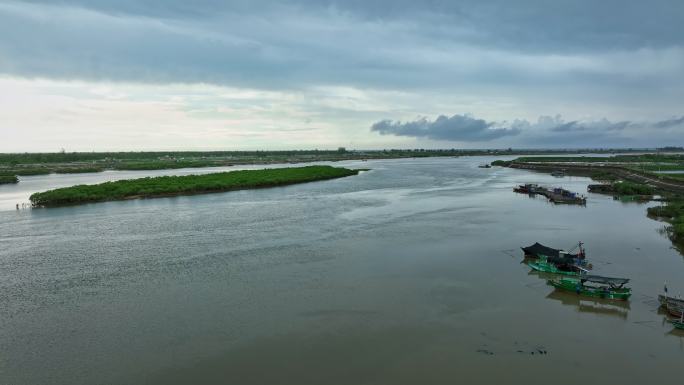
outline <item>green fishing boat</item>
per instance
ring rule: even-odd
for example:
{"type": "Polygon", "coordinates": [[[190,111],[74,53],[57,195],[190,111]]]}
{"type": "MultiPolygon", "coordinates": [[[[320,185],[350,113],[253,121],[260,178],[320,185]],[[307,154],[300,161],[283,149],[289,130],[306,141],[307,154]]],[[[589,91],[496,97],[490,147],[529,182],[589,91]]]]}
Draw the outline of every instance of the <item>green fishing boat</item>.
{"type": "Polygon", "coordinates": [[[684,330],[684,320],[682,320],[681,318],[678,320],[669,320],[670,324],[671,322],[675,328],[684,330]]]}
{"type": "Polygon", "coordinates": [[[622,287],[630,280],[623,278],[614,278],[591,275],[582,275],[575,278],[561,278],[548,280],[548,283],[558,289],[573,292],[583,296],[613,300],[627,300],[631,295],[631,288],[622,287]]]}
{"type": "Polygon", "coordinates": [[[587,270],[584,269],[571,263],[555,263],[546,258],[540,258],[537,260],[533,260],[527,261],[528,266],[537,271],[561,275],[574,276],[578,276],[582,274],[585,274],[587,270]]]}
{"type": "Polygon", "coordinates": [[[684,299],[667,296],[667,294],[663,295],[659,295],[658,299],[662,307],[666,309],[668,313],[676,317],[680,317],[684,316],[684,299]]]}

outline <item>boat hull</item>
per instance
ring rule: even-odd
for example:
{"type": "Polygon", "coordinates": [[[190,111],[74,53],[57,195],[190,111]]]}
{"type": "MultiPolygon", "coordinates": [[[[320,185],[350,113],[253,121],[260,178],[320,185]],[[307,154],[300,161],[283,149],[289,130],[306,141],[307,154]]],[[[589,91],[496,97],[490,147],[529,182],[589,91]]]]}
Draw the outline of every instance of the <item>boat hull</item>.
{"type": "Polygon", "coordinates": [[[569,276],[579,276],[579,272],[569,271],[558,269],[555,265],[551,264],[541,261],[529,261],[527,264],[533,269],[537,271],[554,274],[569,276]]]}
{"type": "Polygon", "coordinates": [[[677,317],[682,317],[684,310],[684,300],[663,295],[659,295],[658,298],[659,302],[667,311],[670,314],[677,317]]]}
{"type": "Polygon", "coordinates": [[[587,286],[582,284],[577,280],[571,280],[562,279],[558,280],[548,280],[548,283],[558,289],[570,292],[574,292],[581,296],[606,299],[606,300],[627,301],[631,295],[631,289],[627,288],[618,288],[596,287],[587,286]]]}

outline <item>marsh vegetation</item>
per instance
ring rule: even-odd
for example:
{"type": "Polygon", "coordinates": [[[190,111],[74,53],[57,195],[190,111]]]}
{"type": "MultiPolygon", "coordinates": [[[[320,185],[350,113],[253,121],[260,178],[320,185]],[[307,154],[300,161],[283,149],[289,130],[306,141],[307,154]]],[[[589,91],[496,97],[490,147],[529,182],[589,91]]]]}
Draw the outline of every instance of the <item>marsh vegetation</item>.
{"type": "Polygon", "coordinates": [[[306,167],[236,171],[198,175],[176,176],[165,176],[115,181],[92,185],[81,185],[51,190],[31,195],[30,200],[33,206],[44,207],[106,201],[206,193],[243,189],[259,188],[279,186],[345,177],[358,174],[359,170],[355,170],[326,166],[308,166],[306,167]]]}

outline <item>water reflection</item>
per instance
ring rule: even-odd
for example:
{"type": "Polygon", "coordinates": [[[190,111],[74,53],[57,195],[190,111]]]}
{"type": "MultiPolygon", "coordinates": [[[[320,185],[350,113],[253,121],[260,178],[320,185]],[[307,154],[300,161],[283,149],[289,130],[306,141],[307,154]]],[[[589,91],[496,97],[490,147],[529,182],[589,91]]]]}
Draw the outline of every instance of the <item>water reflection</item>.
{"type": "MultiPolygon", "coordinates": [[[[568,306],[576,307],[578,312],[618,317],[625,320],[630,309],[630,305],[629,301],[613,301],[587,297],[582,297],[575,294],[554,289],[546,298],[561,302],[561,304],[568,306]]],[[[543,280],[548,286],[548,280],[559,277],[555,274],[531,270],[527,276],[536,276],[543,280]]],[[[521,263],[524,263],[528,260],[524,259],[521,263]]]]}
{"type": "Polygon", "coordinates": [[[626,320],[630,307],[630,303],[626,301],[615,302],[597,299],[591,299],[584,297],[577,296],[576,294],[563,292],[555,290],[545,297],[557,301],[564,305],[574,307],[581,313],[590,313],[621,318],[626,320]]]}

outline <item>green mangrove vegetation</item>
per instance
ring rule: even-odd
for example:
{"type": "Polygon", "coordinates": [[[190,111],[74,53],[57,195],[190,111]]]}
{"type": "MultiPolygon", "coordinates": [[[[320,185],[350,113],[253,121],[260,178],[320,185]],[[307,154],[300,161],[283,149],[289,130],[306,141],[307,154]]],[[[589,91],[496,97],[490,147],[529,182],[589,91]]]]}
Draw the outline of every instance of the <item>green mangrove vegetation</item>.
{"type": "Polygon", "coordinates": [[[676,197],[669,200],[665,205],[648,208],[648,212],[649,216],[665,220],[670,224],[666,229],[668,235],[672,241],[679,249],[684,251],[684,199],[681,197],[676,197]]]}
{"type": "Polygon", "coordinates": [[[19,176],[47,175],[53,172],[47,168],[35,167],[37,168],[19,168],[2,170],[2,173],[18,175],[19,176]]]}
{"type": "Polygon", "coordinates": [[[226,164],[209,161],[157,161],[135,162],[117,164],[113,166],[113,169],[118,170],[157,170],[168,169],[191,168],[222,166],[228,166],[232,164],[226,164]]]}
{"type": "Polygon", "coordinates": [[[0,184],[13,184],[18,183],[18,177],[15,175],[0,175],[0,184]]]}
{"type": "Polygon", "coordinates": [[[567,163],[648,163],[679,164],[684,165],[684,155],[680,154],[670,154],[651,153],[647,154],[619,155],[605,157],[603,156],[555,156],[533,157],[518,157],[514,162],[523,162],[552,163],[560,162],[567,163]]]}
{"type": "Polygon", "coordinates": [[[655,189],[649,185],[624,181],[618,181],[612,183],[613,191],[619,195],[638,195],[651,196],[655,193],[655,189]]]}
{"type": "Polygon", "coordinates": [[[58,168],[52,169],[52,172],[59,174],[85,173],[96,173],[104,171],[104,169],[100,167],[67,167],[63,168],[58,168]]]}
{"type": "Polygon", "coordinates": [[[507,167],[512,163],[509,161],[500,160],[496,160],[490,163],[493,166],[507,167]]]}
{"type": "Polygon", "coordinates": [[[198,175],[176,176],[166,176],[115,181],[92,185],[81,185],[51,190],[30,195],[30,201],[34,207],[44,207],[106,201],[194,194],[279,186],[345,177],[358,174],[359,170],[317,165],[304,167],[236,171],[198,175]]]}

